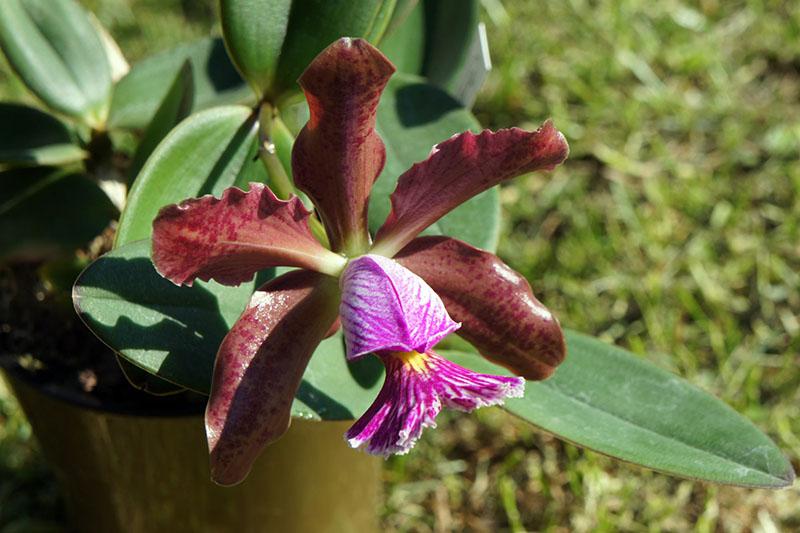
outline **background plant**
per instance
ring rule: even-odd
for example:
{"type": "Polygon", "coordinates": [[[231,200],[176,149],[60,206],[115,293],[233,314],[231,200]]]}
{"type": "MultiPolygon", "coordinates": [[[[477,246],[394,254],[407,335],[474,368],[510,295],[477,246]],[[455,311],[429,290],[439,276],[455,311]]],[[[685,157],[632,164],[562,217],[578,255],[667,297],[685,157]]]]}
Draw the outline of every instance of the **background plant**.
{"type": "MultiPolygon", "coordinates": [[[[0,206],[0,261],[7,263],[32,262],[51,297],[66,302],[76,276],[89,260],[108,248],[111,238],[117,247],[148,235],[150,222],[159,207],[188,195],[219,191],[228,185],[267,180],[283,197],[291,193],[288,162],[293,136],[286,124],[298,129],[304,118],[296,76],[323,47],[341,34],[363,36],[394,50],[394,56],[409,75],[425,75],[425,62],[434,62],[444,48],[455,60],[445,69],[438,69],[435,82],[443,87],[459,81],[464,61],[463,52],[474,38],[478,4],[429,4],[408,19],[410,3],[367,0],[345,4],[309,1],[294,10],[289,2],[228,2],[222,16],[227,25],[246,27],[253,14],[274,8],[278,21],[270,34],[259,34],[259,55],[247,52],[256,36],[244,33],[224,44],[221,38],[207,36],[178,44],[134,64],[132,70],[115,42],[94,15],[72,0],[11,0],[2,6],[0,45],[15,74],[10,80],[20,101],[31,100],[34,105],[14,101],[0,104],[3,124],[1,160],[3,202],[0,206]],[[144,166],[160,142],[184,119],[203,110],[210,110],[178,129],[171,145],[155,155],[149,167],[144,166]],[[446,17],[458,38],[440,38],[435,22],[446,17]],[[265,72],[248,87],[232,62],[244,73],[265,72]],[[260,114],[251,109],[260,99],[267,103],[260,114]],[[123,206],[121,226],[115,225],[123,206]],[[278,117],[279,100],[284,114],[278,117]],[[270,57],[274,63],[260,63],[270,57]]],[[[458,113],[458,103],[431,85],[426,93],[408,96],[406,108],[421,108],[412,121],[427,121],[426,113],[457,111],[436,134],[449,134],[476,124],[468,114],[458,113]],[[433,96],[432,107],[418,103],[433,96]]],[[[126,374],[136,386],[158,394],[179,390],[119,359],[126,374]]],[[[497,217],[473,236],[483,243],[496,239],[497,217]]],[[[424,135],[417,145],[391,159],[401,166],[430,141],[424,135]]],[[[484,209],[496,207],[497,197],[495,192],[484,195],[484,209]]],[[[472,100],[476,86],[458,89],[461,98],[472,100]]],[[[398,81],[395,91],[411,88],[398,81]]],[[[413,76],[404,83],[417,85],[413,76]]]]}

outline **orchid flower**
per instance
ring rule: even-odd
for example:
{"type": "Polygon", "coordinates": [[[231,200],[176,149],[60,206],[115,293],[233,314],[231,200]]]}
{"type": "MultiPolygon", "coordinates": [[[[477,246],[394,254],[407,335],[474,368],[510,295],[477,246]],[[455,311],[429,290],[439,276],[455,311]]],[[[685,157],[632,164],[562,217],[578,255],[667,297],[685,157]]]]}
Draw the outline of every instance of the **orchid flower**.
{"type": "Polygon", "coordinates": [[[467,411],[522,395],[525,379],[536,380],[548,377],[565,356],[564,338],[557,320],[534,296],[527,281],[492,254],[448,237],[416,237],[419,233],[469,198],[507,179],[536,170],[553,168],[567,157],[569,146],[549,121],[535,132],[513,129],[458,134],[434,147],[429,157],[400,176],[391,200],[391,214],[372,239],[366,223],[369,193],[385,162],[385,147],[375,129],[376,109],[381,94],[395,68],[381,53],[364,40],[343,38],[326,48],[298,79],[310,107],[310,119],[296,140],[291,158],[295,185],[311,199],[324,226],[331,249],[325,248],[309,229],[310,214],[296,196],[282,202],[264,184],[252,183],[248,192],[231,187],[218,199],[208,195],[163,208],[154,222],[152,259],[159,273],[175,283],[190,285],[196,279],[234,285],[250,280],[258,270],[276,266],[298,267],[258,288],[218,350],[206,418],[213,480],[225,485],[242,481],[261,450],[288,430],[293,399],[310,358],[319,342],[342,326],[348,361],[374,354],[386,367],[385,383],[374,403],[345,435],[350,445],[381,456],[407,452],[444,406],[467,411]],[[478,374],[448,361],[432,351],[437,342],[456,330],[486,358],[513,371],[519,378],[478,374]]]}

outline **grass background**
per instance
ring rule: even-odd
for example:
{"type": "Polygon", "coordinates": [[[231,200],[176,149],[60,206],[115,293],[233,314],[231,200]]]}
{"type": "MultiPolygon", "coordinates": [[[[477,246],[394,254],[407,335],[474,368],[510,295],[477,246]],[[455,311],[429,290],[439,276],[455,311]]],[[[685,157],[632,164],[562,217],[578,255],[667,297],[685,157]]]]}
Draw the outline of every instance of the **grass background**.
{"type": "MultiPolygon", "coordinates": [[[[800,469],[800,165],[800,3],[789,1],[702,0],[697,2],[629,0],[483,0],[484,12],[495,65],[474,110],[484,125],[534,127],[550,116],[571,142],[572,156],[556,173],[520,178],[502,189],[506,229],[499,255],[530,279],[538,296],[570,327],[592,333],[640,353],[724,399],[770,434],[800,469]]],[[[428,431],[413,454],[388,460],[385,471],[386,497],[383,519],[387,531],[800,531],[800,487],[777,492],[713,486],[666,477],[563,444],[494,408],[469,416],[443,414],[437,431],[428,431]]],[[[59,495],[12,397],[0,390],[0,532],[59,529],[59,495]]],[[[214,1],[86,0],[133,61],[177,41],[215,31],[214,1]]],[[[5,98],[26,99],[23,87],[0,66],[0,94],[5,98]]]]}

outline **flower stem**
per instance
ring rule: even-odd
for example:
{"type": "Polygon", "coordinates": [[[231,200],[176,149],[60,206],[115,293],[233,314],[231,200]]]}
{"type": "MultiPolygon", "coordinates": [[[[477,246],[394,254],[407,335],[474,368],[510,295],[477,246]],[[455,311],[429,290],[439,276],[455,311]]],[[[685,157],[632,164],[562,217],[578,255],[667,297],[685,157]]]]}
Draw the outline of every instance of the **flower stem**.
{"type": "Polygon", "coordinates": [[[328,237],[324,227],[318,217],[312,215],[308,220],[309,222],[309,227],[312,233],[323,246],[330,249],[330,245],[328,237]]]}
{"type": "MultiPolygon", "coordinates": [[[[267,102],[263,102],[260,109],[259,120],[260,125],[259,140],[259,157],[266,169],[270,187],[278,198],[285,200],[297,194],[295,187],[277,153],[273,130],[276,125],[285,129],[286,127],[280,122],[275,108],[267,102]]],[[[309,221],[309,226],[312,233],[325,247],[330,248],[328,237],[323,225],[316,216],[310,216],[309,221]]]]}
{"type": "Polygon", "coordinates": [[[259,138],[259,156],[267,171],[269,177],[270,187],[276,195],[281,199],[286,200],[292,196],[295,192],[294,187],[277,154],[274,140],[273,139],[273,126],[276,116],[275,110],[269,103],[262,103],[259,118],[260,127],[259,138]]]}

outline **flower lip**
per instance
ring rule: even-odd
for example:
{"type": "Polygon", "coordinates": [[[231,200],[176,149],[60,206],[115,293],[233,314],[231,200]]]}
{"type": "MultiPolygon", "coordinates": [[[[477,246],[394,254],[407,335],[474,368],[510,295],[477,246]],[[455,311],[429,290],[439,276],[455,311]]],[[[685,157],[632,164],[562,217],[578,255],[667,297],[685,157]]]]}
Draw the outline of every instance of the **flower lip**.
{"type": "Polygon", "coordinates": [[[386,368],[386,380],[377,398],[367,411],[346,433],[345,439],[352,448],[362,448],[369,453],[386,457],[391,455],[408,453],[420,437],[425,427],[436,427],[435,418],[443,406],[466,412],[485,406],[502,404],[506,398],[515,398],[523,396],[525,383],[524,378],[479,374],[449,361],[431,351],[425,353],[411,352],[383,352],[378,354],[386,368]]]}
{"type": "Polygon", "coordinates": [[[418,276],[392,260],[381,256],[368,254],[349,261],[340,279],[342,294],[340,313],[347,349],[347,358],[353,360],[372,352],[384,351],[407,352],[426,352],[446,336],[459,328],[460,324],[451,319],[438,295],[418,276]]]}

